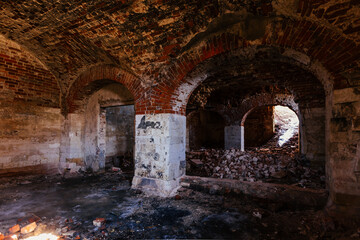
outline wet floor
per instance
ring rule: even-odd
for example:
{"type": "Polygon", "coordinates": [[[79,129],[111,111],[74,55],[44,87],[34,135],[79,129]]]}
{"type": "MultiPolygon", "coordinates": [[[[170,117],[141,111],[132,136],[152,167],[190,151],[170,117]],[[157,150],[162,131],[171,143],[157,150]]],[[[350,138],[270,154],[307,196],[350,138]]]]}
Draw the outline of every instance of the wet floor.
{"type": "Polygon", "coordinates": [[[255,199],[249,196],[231,195],[212,195],[188,189],[181,189],[176,198],[162,198],[148,197],[139,192],[130,189],[130,177],[112,173],[95,175],[81,175],[70,177],[65,179],[60,176],[33,176],[1,179],[0,188],[1,193],[0,202],[0,232],[6,233],[8,228],[19,222],[22,224],[32,217],[38,217],[37,223],[44,226],[43,232],[50,232],[63,236],[67,239],[190,239],[199,238],[222,239],[226,238],[231,239],[336,239],[340,237],[356,237],[359,222],[353,221],[349,224],[343,224],[326,215],[324,211],[320,209],[292,207],[262,199],[255,199]],[[95,218],[106,218],[105,224],[99,227],[92,225],[95,218]]]}

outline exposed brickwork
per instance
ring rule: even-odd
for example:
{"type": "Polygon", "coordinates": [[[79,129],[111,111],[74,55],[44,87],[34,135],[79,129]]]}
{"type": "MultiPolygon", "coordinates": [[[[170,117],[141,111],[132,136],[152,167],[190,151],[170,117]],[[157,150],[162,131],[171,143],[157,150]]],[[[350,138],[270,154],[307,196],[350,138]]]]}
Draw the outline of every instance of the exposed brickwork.
{"type": "Polygon", "coordinates": [[[260,94],[256,94],[245,99],[241,99],[238,106],[230,107],[225,105],[219,104],[215,106],[215,110],[223,116],[228,126],[233,125],[243,125],[247,115],[252,110],[258,107],[265,106],[271,106],[280,105],[288,107],[298,114],[299,114],[299,109],[298,105],[294,101],[293,96],[284,94],[275,94],[264,93],[260,94]]]}
{"type": "MultiPolygon", "coordinates": [[[[354,77],[350,74],[359,70],[360,46],[351,40],[333,31],[329,28],[307,21],[284,20],[284,21],[273,23],[275,30],[264,35],[261,45],[275,46],[286,49],[288,48],[296,50],[305,54],[313,61],[319,61],[327,69],[331,72],[334,77],[334,87],[337,89],[360,84],[360,79],[354,77]],[[355,80],[359,79],[359,83],[355,80]]],[[[173,94],[173,89],[177,89],[187,74],[188,74],[200,63],[215,56],[241,48],[245,48],[253,44],[238,35],[227,33],[223,33],[210,39],[201,47],[185,54],[166,70],[165,80],[159,84],[157,89],[155,89],[154,98],[166,99],[165,102],[172,99],[164,96],[173,94]]],[[[300,90],[307,90],[306,86],[299,86],[300,90]]],[[[167,109],[171,112],[168,105],[164,105],[162,109],[167,109]]],[[[182,109],[179,113],[183,113],[182,109]]]]}
{"type": "Polygon", "coordinates": [[[136,108],[141,109],[140,99],[144,97],[144,92],[145,92],[141,83],[135,76],[115,66],[111,65],[99,65],[92,67],[83,73],[79,76],[71,87],[68,95],[65,100],[67,100],[66,105],[63,105],[63,113],[65,114],[74,112],[78,110],[83,110],[84,100],[88,98],[91,94],[105,86],[111,83],[117,82],[123,84],[132,94],[136,103],[136,108]]]}
{"type": "MultiPolygon", "coordinates": [[[[63,114],[83,111],[86,101],[92,93],[110,83],[116,82],[124,85],[134,96],[137,124],[141,124],[145,113],[147,121],[160,122],[168,132],[153,129],[138,132],[138,144],[145,147],[151,140],[153,145],[169,141],[161,153],[163,172],[162,176],[147,173],[145,168],[139,164],[133,186],[143,184],[141,176],[157,179],[151,184],[161,186],[168,191],[177,187],[176,182],[160,182],[178,178],[184,172],[179,165],[184,156],[182,149],[184,142],[185,116],[152,113],[174,113],[185,115],[187,102],[192,93],[201,83],[208,84],[218,81],[214,89],[219,90],[222,83],[231,89],[238,79],[237,91],[241,87],[251,95],[266,87],[280,87],[288,90],[294,97],[300,109],[307,109],[308,121],[303,124],[321,129],[321,135],[310,132],[307,141],[310,153],[324,154],[323,145],[311,140],[325,139],[325,121],[328,142],[327,157],[330,189],[335,202],[349,194],[360,195],[359,185],[353,172],[353,167],[359,153],[359,110],[360,62],[360,8],[358,0],[244,0],[240,1],[226,0],[199,1],[195,0],[141,0],[127,1],[123,0],[107,1],[96,0],[72,1],[50,1],[27,0],[23,1],[3,1],[0,7],[0,34],[13,42],[0,38],[0,106],[4,106],[2,123],[8,123],[8,109],[22,119],[28,108],[23,102],[46,107],[58,107],[60,93],[63,114]],[[332,96],[338,92],[345,101],[332,96]],[[154,143],[153,130],[158,132],[154,143]],[[321,146],[317,152],[311,148],[321,146]]],[[[56,162],[58,158],[58,144],[62,118],[56,109],[47,110],[54,111],[57,137],[54,141],[47,127],[53,122],[39,121],[38,114],[39,107],[26,125],[32,131],[38,131],[33,125],[38,122],[54,152],[48,162],[56,162]]],[[[32,154],[24,143],[19,156],[8,160],[16,165],[32,154]]],[[[153,162],[140,147],[135,155],[150,167],[153,162]]],[[[14,136],[15,141],[23,138],[14,131],[3,130],[3,134],[14,136]]],[[[71,124],[81,123],[81,119],[75,114],[69,118],[71,124]]],[[[33,133],[22,132],[35,147],[33,133]]],[[[41,147],[35,158],[28,161],[34,164],[42,157],[41,147]]],[[[66,126],[63,135],[70,136],[66,129],[74,126],[66,126]]],[[[70,138],[69,146],[75,141],[70,138]]]]}
{"type": "MultiPolygon", "coordinates": [[[[254,78],[258,82],[263,82],[263,86],[279,84],[287,88],[295,95],[298,100],[302,100],[302,104],[306,104],[324,106],[324,88],[316,77],[308,72],[302,69],[302,67],[290,58],[281,55],[282,48],[271,50],[273,48],[251,47],[247,47],[243,50],[242,46],[247,46],[246,41],[240,38],[232,37],[236,44],[231,44],[231,41],[216,41],[221,43],[216,47],[208,44],[203,50],[201,57],[197,54],[191,57],[186,55],[182,63],[175,65],[167,71],[163,81],[154,89],[153,98],[163,100],[157,104],[167,103],[160,108],[171,112],[184,113],[184,108],[191,93],[197,86],[208,78],[213,82],[212,78],[220,79],[219,83],[221,86],[221,76],[224,76],[224,69],[228,68],[233,65],[234,69],[248,65],[248,67],[243,67],[243,71],[248,72],[252,69],[253,73],[242,76],[240,71],[232,77],[234,81],[238,78],[238,85],[244,88],[244,85],[261,88],[262,85],[253,84],[254,78]],[[227,46],[222,45],[224,42],[229,43],[227,46]],[[236,48],[230,51],[231,46],[236,48]],[[257,61],[251,62],[253,58],[257,61]],[[240,48],[239,43],[243,43],[240,48]],[[267,52],[269,48],[271,53],[267,52]],[[228,52],[224,53],[225,49],[228,52]]],[[[229,84],[227,79],[223,84],[229,84]]]]}
{"type": "Polygon", "coordinates": [[[0,36],[0,92],[1,94],[0,99],[3,106],[11,104],[15,101],[25,102],[40,106],[55,107],[59,107],[59,95],[60,91],[55,78],[37,59],[28,52],[22,49],[19,45],[0,36]]]}
{"type": "Polygon", "coordinates": [[[345,71],[344,66],[358,67],[358,50],[360,25],[358,21],[360,14],[358,1],[316,0],[287,1],[283,0],[205,1],[153,1],[147,0],[103,2],[99,0],[92,1],[44,3],[33,0],[21,1],[23,2],[5,1],[0,7],[0,32],[28,48],[55,73],[60,82],[62,92],[66,92],[81,71],[94,64],[105,63],[127,66],[128,70],[150,85],[159,79],[160,70],[168,68],[169,64],[175,63],[171,68],[175,77],[181,78],[193,65],[222,52],[254,44],[254,40],[263,38],[262,44],[277,45],[294,48],[309,55],[314,60],[319,59],[336,73],[336,85],[340,87],[356,84],[336,71],[343,69],[347,75],[354,73],[353,68],[345,71]],[[248,21],[260,25],[255,28],[247,26],[248,21]],[[199,48],[199,52],[189,53],[194,47],[199,48]],[[264,30],[256,33],[257,28],[264,30]],[[247,25],[242,29],[243,24],[247,25]]]}

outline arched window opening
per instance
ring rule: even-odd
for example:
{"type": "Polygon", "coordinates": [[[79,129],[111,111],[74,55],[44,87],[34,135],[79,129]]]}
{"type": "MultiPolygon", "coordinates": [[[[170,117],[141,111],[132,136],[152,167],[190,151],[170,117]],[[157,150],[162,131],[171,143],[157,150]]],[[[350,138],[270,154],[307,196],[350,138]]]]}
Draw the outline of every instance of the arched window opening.
{"type": "Polygon", "coordinates": [[[84,162],[86,170],[97,171],[101,169],[128,172],[131,176],[134,172],[133,153],[135,141],[135,128],[134,124],[135,112],[133,96],[122,84],[116,83],[112,83],[101,88],[89,96],[84,113],[84,138],[83,142],[84,154],[84,162]]]}

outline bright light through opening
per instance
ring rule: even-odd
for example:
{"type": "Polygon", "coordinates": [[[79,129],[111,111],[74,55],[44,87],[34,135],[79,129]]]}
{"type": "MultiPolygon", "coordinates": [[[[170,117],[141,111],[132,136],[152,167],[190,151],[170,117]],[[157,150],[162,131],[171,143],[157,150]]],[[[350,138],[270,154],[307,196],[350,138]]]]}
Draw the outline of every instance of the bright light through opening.
{"type": "Polygon", "coordinates": [[[48,233],[43,233],[45,234],[41,234],[37,236],[33,236],[25,239],[26,240],[58,240],[58,237],[55,235],[48,233]]]}
{"type": "Polygon", "coordinates": [[[274,111],[274,117],[275,125],[279,125],[279,132],[280,138],[279,136],[278,144],[280,147],[284,144],[298,132],[299,126],[299,120],[297,116],[292,110],[287,107],[279,106],[275,106],[274,111]]]}

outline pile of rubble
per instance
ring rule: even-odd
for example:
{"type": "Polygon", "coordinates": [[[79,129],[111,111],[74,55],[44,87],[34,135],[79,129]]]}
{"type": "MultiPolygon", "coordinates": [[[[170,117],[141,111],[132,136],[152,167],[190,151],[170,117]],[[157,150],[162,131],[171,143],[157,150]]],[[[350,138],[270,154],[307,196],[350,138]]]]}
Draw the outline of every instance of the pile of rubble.
{"type": "Polygon", "coordinates": [[[210,149],[191,152],[187,153],[187,174],[196,176],[220,178],[233,179],[238,179],[243,181],[256,182],[267,182],[291,184],[303,187],[316,188],[325,188],[325,174],[323,168],[310,167],[309,163],[303,156],[289,152],[281,148],[261,149],[248,150],[244,152],[237,149],[225,150],[210,149]]]}

